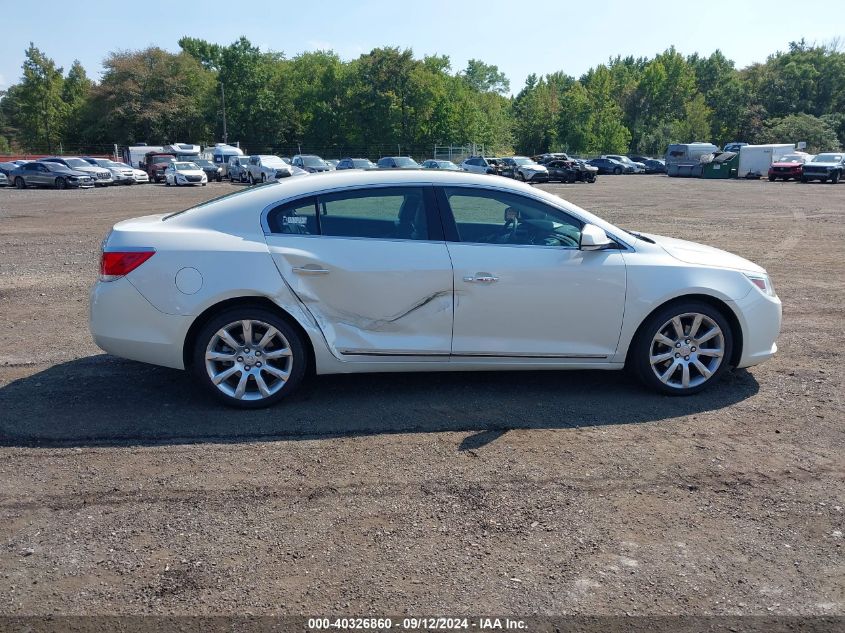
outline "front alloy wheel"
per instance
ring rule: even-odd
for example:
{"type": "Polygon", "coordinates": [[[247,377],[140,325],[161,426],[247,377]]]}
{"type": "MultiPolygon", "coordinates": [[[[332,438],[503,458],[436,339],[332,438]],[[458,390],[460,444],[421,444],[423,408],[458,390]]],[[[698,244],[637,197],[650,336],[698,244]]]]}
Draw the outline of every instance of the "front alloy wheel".
{"type": "Polygon", "coordinates": [[[242,408],[258,408],[271,405],[295,389],[304,375],[306,360],[303,345],[297,332],[286,322],[270,311],[255,308],[228,311],[208,323],[198,337],[194,352],[194,369],[207,389],[226,404],[242,408]]]}
{"type": "Polygon", "coordinates": [[[725,370],[732,351],[732,333],[729,325],[720,312],[708,304],[690,302],[671,306],[653,315],[642,328],[634,344],[634,366],[640,378],[647,386],[667,394],[676,395],[692,394],[702,390],[725,370]]]}

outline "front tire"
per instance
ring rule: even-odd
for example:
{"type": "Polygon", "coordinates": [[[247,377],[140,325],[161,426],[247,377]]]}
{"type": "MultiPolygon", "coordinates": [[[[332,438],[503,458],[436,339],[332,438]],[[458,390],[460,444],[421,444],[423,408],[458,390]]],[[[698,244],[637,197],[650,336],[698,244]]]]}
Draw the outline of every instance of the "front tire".
{"type": "Polygon", "coordinates": [[[841,174],[838,172],[834,172],[831,176],[829,181],[833,184],[837,184],[839,181],[841,174]]]}
{"type": "Polygon", "coordinates": [[[776,181],[776,177],[774,176],[769,176],[768,178],[770,182],[774,182],[776,181]]]}
{"type": "Polygon", "coordinates": [[[198,334],[192,356],[192,370],[204,389],[226,405],[239,408],[254,409],[270,406],[296,390],[306,372],[308,359],[303,341],[297,331],[277,314],[261,307],[242,307],[224,311],[209,321],[198,334]]]}
{"type": "Polygon", "coordinates": [[[730,325],[720,311],[709,304],[698,301],[684,301],[667,306],[650,316],[641,326],[633,342],[629,358],[632,368],[644,385],[653,390],[668,395],[690,395],[700,392],[717,380],[727,368],[732,353],[733,335],[730,325]]]}
{"type": "Polygon", "coordinates": [[[248,175],[248,184],[250,185],[254,185],[255,183],[254,178],[251,172],[248,175]]]}
{"type": "Polygon", "coordinates": [[[613,172],[615,176],[616,175],[620,175],[622,174],[622,170],[620,167],[616,167],[613,172]]]}
{"type": "Polygon", "coordinates": [[[18,189],[25,189],[26,185],[25,180],[21,177],[16,177],[15,180],[15,187],[18,189]]]}

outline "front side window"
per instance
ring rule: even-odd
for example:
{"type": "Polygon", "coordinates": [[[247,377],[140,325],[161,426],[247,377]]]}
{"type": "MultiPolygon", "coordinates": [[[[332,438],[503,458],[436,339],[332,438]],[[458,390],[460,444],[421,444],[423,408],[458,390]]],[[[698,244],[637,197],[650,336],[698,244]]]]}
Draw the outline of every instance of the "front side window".
{"type": "Polygon", "coordinates": [[[481,189],[456,187],[443,189],[456,225],[458,240],[462,242],[489,244],[552,246],[574,248],[579,247],[582,223],[564,212],[537,200],[505,192],[481,189]]]}

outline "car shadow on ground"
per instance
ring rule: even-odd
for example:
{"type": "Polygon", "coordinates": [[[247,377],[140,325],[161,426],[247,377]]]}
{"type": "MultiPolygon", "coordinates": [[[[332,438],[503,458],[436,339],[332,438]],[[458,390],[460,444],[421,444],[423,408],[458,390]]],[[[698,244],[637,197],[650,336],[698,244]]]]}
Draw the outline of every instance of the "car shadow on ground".
{"type": "Polygon", "coordinates": [[[220,406],[195,384],[190,373],[131,362],[102,354],[64,363],[0,387],[0,446],[76,446],[143,445],[209,442],[243,442],[273,439],[303,439],[395,433],[454,431],[479,431],[462,442],[461,450],[475,449],[494,440],[510,428],[555,429],[650,422],[722,409],[754,395],[760,387],[746,370],[733,371],[705,392],[689,397],[665,397],[647,391],[621,371],[448,372],[317,376],[308,379],[299,392],[274,407],[248,412],[220,406]]]}

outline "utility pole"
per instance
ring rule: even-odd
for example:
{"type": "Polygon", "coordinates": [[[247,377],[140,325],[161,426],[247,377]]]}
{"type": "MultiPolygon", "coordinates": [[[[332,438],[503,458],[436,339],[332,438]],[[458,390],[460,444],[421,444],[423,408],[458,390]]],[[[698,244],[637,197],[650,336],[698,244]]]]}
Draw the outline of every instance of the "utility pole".
{"type": "Polygon", "coordinates": [[[225,97],[225,91],[223,82],[221,81],[220,85],[221,91],[222,108],[223,122],[223,142],[227,144],[228,143],[227,124],[226,116],[225,97]]]}

